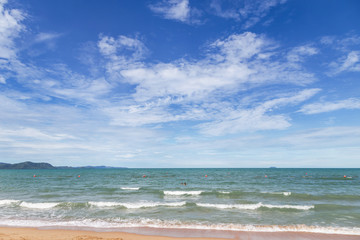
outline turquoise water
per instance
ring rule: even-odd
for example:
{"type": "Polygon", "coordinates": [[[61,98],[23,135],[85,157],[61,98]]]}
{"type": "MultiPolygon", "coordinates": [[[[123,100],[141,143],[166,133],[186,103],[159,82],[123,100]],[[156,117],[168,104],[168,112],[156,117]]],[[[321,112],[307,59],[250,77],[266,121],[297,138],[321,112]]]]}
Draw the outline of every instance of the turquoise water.
{"type": "Polygon", "coordinates": [[[360,169],[69,169],[65,170],[0,170],[0,225],[8,226],[55,227],[68,227],[110,229],[133,227],[208,229],[259,231],[298,231],[332,233],[360,234],[360,169]]]}

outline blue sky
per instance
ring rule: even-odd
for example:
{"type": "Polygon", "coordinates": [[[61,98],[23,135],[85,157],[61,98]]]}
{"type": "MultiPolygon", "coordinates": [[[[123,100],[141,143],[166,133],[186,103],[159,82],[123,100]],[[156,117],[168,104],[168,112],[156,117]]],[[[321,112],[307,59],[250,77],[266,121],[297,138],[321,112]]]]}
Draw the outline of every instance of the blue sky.
{"type": "Polygon", "coordinates": [[[231,0],[159,0],[154,1],[112,0],[104,1],[86,0],[31,0],[26,1],[0,0],[0,161],[14,163],[23,161],[48,162],[54,165],[99,165],[141,167],[360,167],[360,1],[336,1],[328,0],[306,1],[284,0],[239,1],[231,0]]]}

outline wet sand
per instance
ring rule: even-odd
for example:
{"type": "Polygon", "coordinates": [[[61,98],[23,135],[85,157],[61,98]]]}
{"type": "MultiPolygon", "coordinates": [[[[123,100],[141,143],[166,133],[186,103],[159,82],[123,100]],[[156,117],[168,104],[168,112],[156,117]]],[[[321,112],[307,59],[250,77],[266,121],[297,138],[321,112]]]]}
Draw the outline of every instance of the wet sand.
{"type": "Polygon", "coordinates": [[[223,240],[227,239],[248,240],[313,240],[360,240],[360,236],[329,234],[305,233],[283,232],[243,232],[221,231],[200,231],[202,230],[157,229],[153,230],[144,228],[145,229],[139,231],[141,234],[130,233],[126,232],[100,232],[92,231],[74,230],[52,229],[21,228],[7,227],[2,227],[0,230],[0,240],[223,240]],[[207,237],[212,234],[214,237],[207,237]]]}

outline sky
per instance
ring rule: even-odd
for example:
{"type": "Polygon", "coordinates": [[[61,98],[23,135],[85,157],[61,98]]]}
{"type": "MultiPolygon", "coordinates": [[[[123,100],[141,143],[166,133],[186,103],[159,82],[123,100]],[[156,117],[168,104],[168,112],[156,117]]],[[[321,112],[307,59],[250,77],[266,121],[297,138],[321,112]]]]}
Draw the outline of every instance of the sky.
{"type": "Polygon", "coordinates": [[[360,1],[354,0],[337,1],[333,0],[153,0],[0,0],[0,162],[15,163],[26,161],[47,162],[57,166],[105,165],[109,166],[154,168],[191,167],[292,167],[299,168],[322,167],[360,167],[360,1]]]}

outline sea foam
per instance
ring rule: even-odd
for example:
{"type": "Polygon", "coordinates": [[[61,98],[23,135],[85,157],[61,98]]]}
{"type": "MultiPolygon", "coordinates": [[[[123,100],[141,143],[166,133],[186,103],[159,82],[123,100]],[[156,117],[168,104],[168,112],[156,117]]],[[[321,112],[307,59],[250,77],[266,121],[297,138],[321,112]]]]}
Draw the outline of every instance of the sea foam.
{"type": "Polygon", "coordinates": [[[237,231],[258,232],[306,232],[313,233],[332,234],[355,235],[360,236],[360,228],[334,227],[327,227],[302,225],[291,225],[287,226],[279,225],[248,225],[225,223],[219,223],[215,224],[198,222],[188,222],[188,223],[175,220],[170,220],[166,221],[158,219],[139,218],[137,219],[114,219],[111,221],[89,219],[68,221],[35,220],[7,219],[0,219],[0,225],[4,226],[19,227],[45,227],[68,228],[72,229],[74,227],[88,229],[90,228],[103,230],[106,229],[114,231],[121,228],[144,227],[156,228],[175,229],[213,230],[237,231]]]}
{"type": "Polygon", "coordinates": [[[204,191],[164,191],[164,194],[167,195],[181,196],[182,195],[199,195],[204,191]]]}
{"type": "Polygon", "coordinates": [[[204,207],[214,208],[223,209],[236,209],[251,210],[255,210],[263,207],[264,208],[269,208],[288,209],[307,210],[314,208],[314,206],[313,205],[309,206],[301,205],[274,205],[258,203],[256,204],[218,204],[200,203],[196,203],[197,206],[204,207]]]}
{"type": "Polygon", "coordinates": [[[46,202],[42,203],[33,203],[25,202],[21,202],[20,205],[22,207],[36,209],[47,209],[52,208],[60,204],[61,203],[49,203],[51,202],[45,203],[46,202]]]}
{"type": "Polygon", "coordinates": [[[0,205],[8,205],[20,203],[21,202],[17,200],[13,200],[3,199],[5,200],[0,200],[0,205]]]}
{"type": "Polygon", "coordinates": [[[90,205],[98,207],[124,207],[130,209],[148,208],[161,206],[170,207],[180,207],[186,205],[186,202],[184,201],[182,202],[143,202],[131,203],[111,202],[89,202],[90,205]]]}
{"type": "Polygon", "coordinates": [[[141,188],[137,187],[121,187],[122,190],[138,190],[141,188]]]}

